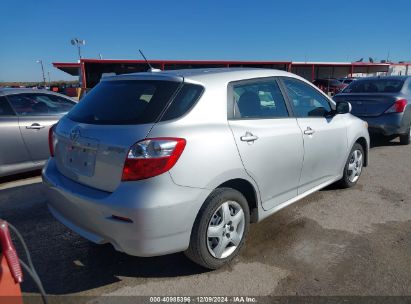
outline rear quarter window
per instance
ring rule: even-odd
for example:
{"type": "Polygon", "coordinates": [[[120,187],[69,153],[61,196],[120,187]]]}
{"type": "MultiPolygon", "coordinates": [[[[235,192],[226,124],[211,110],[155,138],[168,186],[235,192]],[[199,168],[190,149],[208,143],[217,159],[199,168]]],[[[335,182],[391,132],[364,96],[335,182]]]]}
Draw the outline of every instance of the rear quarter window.
{"type": "Polygon", "coordinates": [[[164,121],[169,120],[176,119],[186,114],[195,104],[201,96],[204,90],[202,86],[187,83],[183,85],[183,86],[177,94],[169,107],[166,111],[161,120],[164,121]]]}

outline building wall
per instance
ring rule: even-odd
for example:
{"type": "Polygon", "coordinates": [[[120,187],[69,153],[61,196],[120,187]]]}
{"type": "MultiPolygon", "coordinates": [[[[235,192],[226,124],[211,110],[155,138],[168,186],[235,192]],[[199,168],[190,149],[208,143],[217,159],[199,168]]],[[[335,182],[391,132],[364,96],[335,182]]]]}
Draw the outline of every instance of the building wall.
{"type": "Polygon", "coordinates": [[[388,75],[411,75],[411,65],[391,65],[389,68],[388,75]]]}

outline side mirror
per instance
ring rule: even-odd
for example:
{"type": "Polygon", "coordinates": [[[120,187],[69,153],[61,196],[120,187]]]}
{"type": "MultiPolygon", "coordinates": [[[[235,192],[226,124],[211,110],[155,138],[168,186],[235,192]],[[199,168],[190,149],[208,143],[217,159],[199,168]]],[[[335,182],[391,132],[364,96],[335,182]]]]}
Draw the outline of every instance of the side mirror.
{"type": "Polygon", "coordinates": [[[352,105],[349,102],[345,101],[341,101],[336,103],[336,114],[345,114],[350,113],[352,109],[352,105]]]}

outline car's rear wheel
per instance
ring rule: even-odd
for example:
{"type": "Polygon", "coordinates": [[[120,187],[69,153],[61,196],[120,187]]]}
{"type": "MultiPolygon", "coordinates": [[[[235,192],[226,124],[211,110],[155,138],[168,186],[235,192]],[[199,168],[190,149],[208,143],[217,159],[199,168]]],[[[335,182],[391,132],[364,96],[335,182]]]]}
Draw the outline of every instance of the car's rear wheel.
{"type": "Polygon", "coordinates": [[[358,181],[361,174],[364,163],[364,151],[362,147],[359,143],[355,143],[353,146],[348,158],[346,164],[344,168],[343,178],[339,181],[339,185],[344,188],[349,188],[354,186],[358,181]]]}
{"type": "Polygon", "coordinates": [[[218,188],[209,196],[200,210],[193,227],[191,235],[189,247],[185,253],[187,257],[196,263],[204,267],[211,269],[216,269],[231,261],[237,255],[245,240],[249,225],[249,209],[247,201],[243,195],[238,191],[230,188],[218,188]]]}
{"type": "Polygon", "coordinates": [[[403,134],[399,136],[400,140],[400,143],[403,145],[409,145],[411,141],[411,126],[410,126],[407,131],[406,134],[403,134]]]}

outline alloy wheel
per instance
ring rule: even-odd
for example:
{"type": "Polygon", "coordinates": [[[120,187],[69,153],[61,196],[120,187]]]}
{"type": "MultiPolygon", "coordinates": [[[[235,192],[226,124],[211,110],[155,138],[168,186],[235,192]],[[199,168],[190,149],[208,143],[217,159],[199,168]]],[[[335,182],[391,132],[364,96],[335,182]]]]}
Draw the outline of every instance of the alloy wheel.
{"type": "Polygon", "coordinates": [[[348,176],[350,183],[354,183],[358,180],[362,170],[363,164],[363,155],[361,151],[359,150],[354,150],[351,155],[347,170],[348,172],[348,176]]]}
{"type": "Polygon", "coordinates": [[[220,259],[224,259],[232,254],[240,244],[243,237],[245,225],[245,218],[243,209],[236,201],[227,201],[222,204],[214,213],[209,222],[207,232],[207,244],[210,254],[214,257],[220,259]]]}

